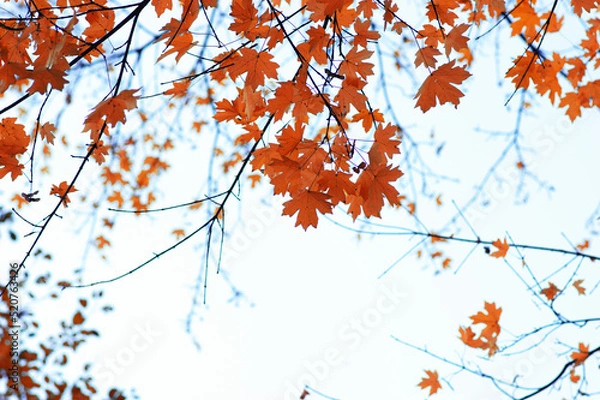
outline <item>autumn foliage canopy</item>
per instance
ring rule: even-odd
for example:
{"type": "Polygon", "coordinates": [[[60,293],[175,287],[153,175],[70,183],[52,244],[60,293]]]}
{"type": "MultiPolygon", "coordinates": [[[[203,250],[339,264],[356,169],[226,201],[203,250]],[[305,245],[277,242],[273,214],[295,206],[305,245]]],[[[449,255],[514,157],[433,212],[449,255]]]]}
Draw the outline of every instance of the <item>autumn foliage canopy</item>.
{"type": "MultiPolygon", "coordinates": [[[[222,224],[227,210],[225,206],[239,186],[267,181],[274,194],[284,199],[282,211],[304,229],[318,226],[320,216],[337,212],[350,214],[351,219],[381,217],[385,206],[415,208],[408,195],[399,191],[398,182],[405,178],[400,166],[405,129],[401,120],[390,113],[390,104],[408,93],[410,104],[402,113],[435,113],[437,108],[459,107],[467,94],[472,65],[478,61],[476,47],[498,29],[513,45],[510,63],[503,76],[514,92],[531,91],[575,121],[588,109],[600,108],[600,80],[596,74],[600,63],[600,5],[598,0],[543,1],[539,0],[439,0],[415,2],[409,6],[390,0],[231,0],[144,0],[128,3],[105,0],[15,0],[3,5],[0,23],[0,180],[14,188],[11,207],[23,213],[41,199],[56,198],[55,207],[37,228],[40,236],[57,212],[67,212],[74,202],[90,203],[94,209],[110,209],[140,214],[158,206],[159,178],[172,168],[167,158],[174,149],[193,148],[197,138],[210,139],[208,176],[217,180],[178,206],[189,209],[210,208],[209,221],[191,234],[179,228],[172,231],[179,244],[200,230],[222,224]],[[386,88],[380,78],[408,72],[413,86],[386,88]],[[101,194],[97,198],[82,192],[83,176],[101,183],[101,194]],[[568,28],[571,48],[563,53],[555,43],[568,28]],[[177,125],[185,134],[177,137],[168,128],[177,125]]],[[[462,343],[491,357],[497,352],[502,308],[486,301],[483,310],[471,316],[471,326],[460,327],[458,334],[462,343]]],[[[102,216],[102,227],[93,242],[100,252],[111,246],[110,233],[116,223],[111,216],[102,216]]],[[[441,388],[437,372],[429,370],[419,386],[433,394],[441,388]]],[[[511,246],[506,238],[494,240],[491,256],[502,260],[511,246]]],[[[572,370],[584,363],[590,350],[583,342],[573,356],[572,370]]],[[[551,302],[561,290],[550,282],[539,293],[551,302]]],[[[581,280],[574,288],[585,293],[581,280]]]]}

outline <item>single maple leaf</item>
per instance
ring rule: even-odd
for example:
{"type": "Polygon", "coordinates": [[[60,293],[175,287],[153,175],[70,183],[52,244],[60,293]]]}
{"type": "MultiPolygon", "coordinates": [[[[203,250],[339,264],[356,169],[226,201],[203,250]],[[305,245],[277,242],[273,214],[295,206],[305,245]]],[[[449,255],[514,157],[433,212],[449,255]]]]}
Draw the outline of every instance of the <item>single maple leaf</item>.
{"type": "Polygon", "coordinates": [[[331,196],[330,201],[334,207],[341,202],[346,202],[348,195],[355,192],[355,184],[350,180],[353,175],[341,171],[325,170],[320,173],[318,183],[321,189],[331,196]]]}
{"type": "Polygon", "coordinates": [[[101,102],[93,108],[84,121],[84,131],[90,131],[93,140],[97,140],[97,136],[105,122],[109,125],[113,127],[119,122],[124,123],[126,120],[125,112],[136,108],[138,96],[133,95],[140,89],[122,90],[119,94],[101,102]]]}
{"type": "Polygon", "coordinates": [[[361,77],[365,79],[374,73],[373,70],[374,64],[366,62],[365,61],[371,58],[373,51],[363,49],[359,51],[357,46],[353,46],[345,56],[343,61],[340,63],[340,67],[338,73],[346,78],[356,78],[361,77]]]}
{"type": "Polygon", "coordinates": [[[418,385],[421,389],[425,389],[429,388],[429,395],[435,394],[441,387],[439,380],[437,371],[424,370],[428,377],[422,379],[418,385]]]}
{"type": "Polygon", "coordinates": [[[277,71],[280,65],[273,61],[273,56],[267,52],[263,51],[259,52],[250,48],[242,48],[240,51],[240,56],[235,59],[235,63],[227,67],[230,77],[234,80],[242,74],[247,73],[246,79],[246,83],[250,88],[255,89],[260,85],[264,85],[266,77],[275,79],[278,76],[277,71]]]}
{"type": "Polygon", "coordinates": [[[557,295],[557,294],[561,292],[553,283],[549,282],[548,283],[548,287],[544,289],[541,290],[540,293],[547,297],[548,300],[550,301],[554,300],[557,295]]]}
{"type": "Polygon", "coordinates": [[[541,24],[541,18],[535,10],[532,3],[525,1],[517,4],[510,13],[510,14],[513,19],[510,24],[512,32],[511,33],[513,37],[522,33],[529,40],[535,37],[538,32],[538,28],[541,24]]]}
{"type": "Polygon", "coordinates": [[[332,205],[329,200],[331,196],[323,193],[306,190],[298,192],[292,196],[292,199],[285,202],[282,214],[292,216],[297,213],[298,213],[295,226],[301,225],[306,231],[309,226],[317,227],[318,221],[317,212],[318,211],[322,214],[328,214],[332,213],[332,205]]]}
{"type": "Polygon", "coordinates": [[[96,236],[95,242],[96,240],[96,247],[99,249],[101,249],[107,246],[110,246],[111,244],[105,237],[101,235],[97,237],[96,236]]]}
{"type": "Polygon", "coordinates": [[[75,325],[79,325],[83,323],[84,322],[84,318],[80,311],[78,312],[74,315],[73,320],[73,324],[75,325]]]}
{"type": "Polygon", "coordinates": [[[447,63],[442,65],[427,77],[419,89],[414,99],[418,99],[416,103],[415,107],[420,107],[423,112],[427,111],[439,102],[440,105],[449,102],[457,106],[464,94],[452,84],[460,84],[471,75],[463,66],[455,67],[455,59],[447,63]]]}
{"type": "Polygon", "coordinates": [[[459,16],[451,10],[459,7],[459,2],[456,0],[437,0],[434,2],[430,2],[427,6],[427,14],[426,14],[430,21],[437,21],[441,24],[447,24],[451,26],[455,25],[455,21],[459,16]]]}
{"type": "Polygon", "coordinates": [[[370,166],[361,172],[357,180],[356,184],[359,188],[359,192],[364,201],[362,205],[364,215],[367,217],[374,216],[380,217],[380,212],[384,204],[383,199],[386,198],[391,205],[399,205],[399,193],[391,184],[399,179],[403,174],[397,167],[382,165],[380,166],[370,166]]]}
{"type": "Polygon", "coordinates": [[[51,123],[47,122],[40,126],[39,131],[41,138],[45,141],[50,144],[54,144],[55,135],[54,134],[56,130],[56,126],[51,123]]]}
{"type": "Polygon", "coordinates": [[[436,47],[430,46],[426,46],[418,49],[415,55],[415,59],[414,63],[415,67],[420,67],[418,66],[423,65],[428,68],[435,68],[437,63],[436,57],[442,54],[436,47]]]}
{"type": "Polygon", "coordinates": [[[583,283],[583,280],[581,279],[573,282],[573,285],[576,289],[579,294],[580,295],[584,295],[586,290],[581,284],[583,283]]]}
{"type": "Polygon", "coordinates": [[[116,203],[118,208],[122,208],[125,201],[124,200],[120,192],[121,191],[114,191],[111,195],[107,197],[107,201],[111,202],[112,203],[116,203]]]}
{"type": "Polygon", "coordinates": [[[329,59],[326,51],[331,42],[331,35],[325,31],[325,29],[321,26],[309,28],[306,33],[310,40],[300,43],[297,47],[298,51],[307,63],[314,59],[318,64],[325,65],[329,59]]]}
{"type": "Polygon", "coordinates": [[[470,26],[469,24],[460,24],[455,27],[450,31],[446,37],[444,44],[446,56],[449,56],[453,49],[458,52],[463,49],[468,47],[467,43],[470,39],[463,35],[470,26]]]}
{"type": "Polygon", "coordinates": [[[355,35],[353,45],[359,45],[366,48],[368,40],[375,41],[379,40],[380,35],[377,31],[369,29],[371,24],[370,20],[366,20],[362,21],[357,19],[354,24],[356,35],[355,35]]]}
{"type": "Polygon", "coordinates": [[[571,358],[575,361],[574,364],[576,366],[584,363],[585,361],[589,356],[589,346],[584,344],[580,342],[578,348],[579,346],[579,351],[571,353],[571,358]]]}
{"type": "Polygon", "coordinates": [[[171,10],[172,8],[172,0],[152,0],[151,4],[154,8],[157,15],[159,17],[162,15],[165,10],[171,10]]]}
{"type": "Polygon", "coordinates": [[[105,184],[105,185],[109,183],[112,185],[114,185],[118,183],[124,184],[124,185],[128,183],[123,177],[120,171],[114,172],[109,169],[111,168],[104,166],[101,175],[104,179],[103,183],[105,184]]]}
{"type": "Polygon", "coordinates": [[[172,232],[172,233],[176,238],[177,239],[182,239],[180,238],[185,237],[185,231],[182,229],[174,229],[172,232]]]}
{"type": "Polygon", "coordinates": [[[505,0],[475,0],[476,8],[480,13],[484,7],[487,7],[487,11],[492,18],[496,18],[506,11],[505,0]]]}
{"type": "Polygon", "coordinates": [[[11,201],[17,202],[17,209],[21,209],[24,205],[29,204],[29,200],[28,202],[27,199],[21,195],[17,194],[15,194],[11,199],[11,201]]]}
{"type": "Polygon", "coordinates": [[[438,43],[443,42],[444,38],[443,32],[435,26],[430,24],[426,24],[420,31],[418,31],[419,38],[425,38],[425,45],[432,47],[437,47],[438,43]]]}
{"type": "Polygon", "coordinates": [[[576,375],[575,372],[575,368],[571,368],[570,373],[570,379],[573,383],[577,383],[580,379],[580,376],[576,375]]]}
{"type": "Polygon", "coordinates": [[[484,302],[484,308],[487,313],[484,313],[480,311],[476,314],[470,317],[473,324],[478,324],[480,323],[485,325],[485,328],[481,331],[480,337],[488,338],[499,335],[501,329],[499,324],[499,320],[502,312],[502,308],[497,308],[495,303],[484,302]]]}
{"type": "Polygon", "coordinates": [[[26,152],[28,147],[30,138],[25,132],[24,125],[16,123],[17,118],[5,118],[0,121],[0,179],[9,173],[13,181],[21,174],[24,167],[17,159],[18,156],[26,152]]]}
{"type": "Polygon", "coordinates": [[[579,251],[583,251],[589,248],[589,240],[586,239],[583,243],[576,245],[576,247],[579,251]]]}
{"type": "Polygon", "coordinates": [[[510,246],[507,242],[506,238],[502,241],[499,239],[491,243],[498,249],[490,254],[493,257],[498,258],[505,257],[510,246]]]}
{"type": "Polygon", "coordinates": [[[77,190],[73,185],[69,190],[69,185],[66,181],[62,181],[58,186],[54,185],[53,184],[50,193],[52,195],[56,195],[63,198],[62,201],[63,206],[66,207],[70,200],[68,196],[68,193],[72,193],[77,191],[77,190]]]}
{"type": "Polygon", "coordinates": [[[574,13],[580,18],[583,10],[590,12],[595,8],[598,7],[598,0],[571,0],[571,2],[573,6],[574,13]]]}
{"type": "Polygon", "coordinates": [[[589,99],[587,99],[579,93],[575,92],[569,92],[564,95],[561,99],[559,106],[560,108],[567,107],[566,113],[572,123],[576,118],[581,116],[581,107],[589,107],[589,99]]]}

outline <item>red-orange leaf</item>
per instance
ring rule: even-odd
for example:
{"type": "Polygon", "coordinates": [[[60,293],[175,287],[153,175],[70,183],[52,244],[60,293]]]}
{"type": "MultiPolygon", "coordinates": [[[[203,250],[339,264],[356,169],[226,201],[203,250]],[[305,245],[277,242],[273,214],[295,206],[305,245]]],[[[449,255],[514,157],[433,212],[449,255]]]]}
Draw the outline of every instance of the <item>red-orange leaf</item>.
{"type": "Polygon", "coordinates": [[[174,229],[172,232],[172,233],[178,240],[184,237],[185,237],[185,231],[182,229],[174,229]]]}
{"type": "Polygon", "coordinates": [[[571,353],[571,357],[575,362],[575,366],[582,364],[589,356],[589,346],[584,344],[580,342],[579,345],[579,351],[571,353]]]}
{"type": "Polygon", "coordinates": [[[125,112],[137,108],[137,96],[133,95],[140,89],[131,89],[129,90],[123,90],[117,95],[99,103],[86,118],[84,124],[84,131],[91,131],[92,138],[96,141],[97,137],[93,136],[101,130],[105,118],[106,124],[114,127],[118,122],[124,123],[126,120],[125,112]]]}
{"type": "Polygon", "coordinates": [[[428,76],[422,84],[414,98],[418,99],[415,107],[420,107],[423,112],[427,111],[439,102],[440,105],[449,102],[457,106],[460,98],[465,95],[453,85],[460,84],[471,75],[464,67],[455,67],[455,59],[447,63],[442,65],[428,76]]]}
{"type": "Polygon", "coordinates": [[[439,380],[437,371],[424,370],[428,377],[422,379],[418,385],[421,389],[425,389],[429,388],[429,395],[435,394],[441,387],[439,380]]]}
{"type": "Polygon", "coordinates": [[[84,319],[83,314],[82,316],[81,312],[77,312],[74,316],[73,319],[73,324],[75,325],[79,325],[83,323],[84,319]]]}
{"type": "Polygon", "coordinates": [[[17,118],[5,118],[0,121],[0,179],[10,172],[13,181],[22,173],[23,165],[19,163],[17,157],[26,152],[29,144],[29,137],[25,132],[24,125],[16,123],[17,118]]]}
{"type": "Polygon", "coordinates": [[[548,287],[544,289],[541,290],[540,293],[547,297],[548,300],[550,301],[554,300],[556,296],[560,291],[553,283],[549,282],[548,283],[548,287]]]}
{"type": "Polygon", "coordinates": [[[364,215],[367,217],[374,216],[380,217],[380,212],[384,205],[383,200],[385,196],[391,205],[399,205],[399,193],[391,184],[399,179],[403,174],[397,167],[381,165],[383,166],[370,166],[361,172],[356,184],[359,188],[360,195],[364,201],[362,205],[364,215]]]}
{"type": "Polygon", "coordinates": [[[572,368],[570,372],[570,379],[573,383],[577,383],[580,379],[581,377],[575,374],[575,368],[572,368]]]}
{"type": "Polygon", "coordinates": [[[581,279],[573,282],[573,285],[576,289],[579,294],[580,295],[584,295],[586,290],[581,284],[583,283],[583,280],[581,279]]]}
{"type": "Polygon", "coordinates": [[[260,85],[264,85],[265,77],[272,78],[277,78],[277,68],[280,66],[272,60],[273,56],[269,53],[264,51],[258,52],[256,50],[248,48],[240,49],[241,57],[237,58],[235,64],[227,68],[232,79],[235,79],[242,74],[247,73],[246,80],[246,85],[247,85],[254,89],[260,85]]]}
{"type": "Polygon", "coordinates": [[[463,35],[470,26],[471,25],[465,24],[460,24],[452,29],[448,34],[444,43],[446,56],[449,56],[453,48],[457,52],[467,47],[467,43],[470,39],[463,35]]]}
{"type": "Polygon", "coordinates": [[[310,226],[317,227],[318,219],[317,214],[317,210],[322,214],[327,214],[332,213],[332,205],[329,200],[331,196],[322,193],[306,190],[295,194],[292,199],[285,202],[282,214],[292,216],[298,212],[295,226],[301,225],[305,230],[310,226]]]}
{"type": "Polygon", "coordinates": [[[169,10],[172,9],[172,0],[152,0],[152,5],[155,9],[157,16],[161,16],[165,10],[169,10]]]}
{"type": "Polygon", "coordinates": [[[510,246],[507,242],[506,238],[502,241],[498,239],[492,243],[498,250],[490,254],[493,257],[498,258],[505,257],[510,246]]]}
{"type": "MultiPolygon", "coordinates": [[[[67,190],[69,189],[69,185],[66,181],[62,181],[58,186],[54,185],[53,184],[50,192],[51,196],[53,194],[63,198],[62,202],[64,207],[67,207],[67,205],[70,201],[69,196],[68,198],[67,190]]],[[[77,191],[77,190],[73,185],[68,192],[68,193],[72,193],[77,191]]]]}
{"type": "Polygon", "coordinates": [[[96,247],[99,249],[101,249],[107,246],[110,246],[111,244],[105,237],[101,235],[97,237],[96,238],[96,247]]]}
{"type": "Polygon", "coordinates": [[[583,251],[589,248],[589,240],[586,239],[583,243],[576,245],[576,247],[579,251],[583,251]]]}

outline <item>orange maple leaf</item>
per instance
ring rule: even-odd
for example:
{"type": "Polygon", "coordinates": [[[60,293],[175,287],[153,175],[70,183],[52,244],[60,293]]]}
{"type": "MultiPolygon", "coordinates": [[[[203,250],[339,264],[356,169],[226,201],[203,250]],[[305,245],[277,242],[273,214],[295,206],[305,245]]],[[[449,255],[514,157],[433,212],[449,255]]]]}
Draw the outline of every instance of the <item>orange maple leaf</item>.
{"type": "Polygon", "coordinates": [[[460,24],[453,28],[448,34],[444,43],[446,56],[449,56],[453,49],[458,52],[467,47],[467,43],[470,39],[462,34],[471,26],[468,24],[460,24]]]}
{"type": "Polygon", "coordinates": [[[548,287],[544,289],[541,290],[540,293],[547,297],[548,300],[550,301],[554,300],[557,295],[557,294],[561,292],[553,283],[549,282],[548,283],[548,287]]]}
{"type": "Polygon", "coordinates": [[[480,311],[476,314],[470,317],[473,324],[478,324],[480,323],[486,325],[481,334],[481,336],[485,337],[489,337],[493,335],[498,335],[500,332],[499,320],[502,312],[502,308],[497,308],[495,303],[491,303],[485,302],[484,307],[487,313],[484,313],[480,311]]]}
{"type": "Polygon", "coordinates": [[[73,320],[73,324],[75,325],[79,325],[83,323],[84,322],[84,318],[80,311],[78,312],[74,315],[73,320]]]}
{"type": "Polygon", "coordinates": [[[586,239],[583,243],[576,245],[576,247],[579,251],[583,251],[589,248],[589,240],[586,239]]]}
{"type": "Polygon", "coordinates": [[[261,37],[268,33],[270,27],[265,25],[260,26],[259,15],[258,11],[254,5],[252,0],[233,0],[231,7],[231,11],[230,15],[235,19],[229,26],[229,30],[244,36],[253,42],[257,37],[261,37]]]}
{"type": "Polygon", "coordinates": [[[282,214],[292,216],[298,212],[295,226],[301,225],[306,230],[310,226],[317,227],[318,219],[317,214],[317,210],[322,214],[327,214],[332,213],[332,205],[329,199],[331,196],[323,193],[304,190],[294,195],[291,200],[285,201],[282,214]]]}
{"type": "Polygon", "coordinates": [[[257,184],[258,183],[259,183],[261,179],[261,175],[257,174],[250,174],[252,175],[248,175],[248,179],[250,179],[251,183],[251,188],[255,188],[257,184]]]}
{"type": "Polygon", "coordinates": [[[161,16],[165,10],[171,10],[172,8],[172,0],[152,0],[152,5],[154,8],[156,12],[157,16],[161,16]]]}
{"type": "Polygon", "coordinates": [[[436,57],[442,54],[436,47],[430,46],[426,46],[418,49],[415,55],[415,59],[414,63],[415,67],[420,67],[418,66],[423,65],[428,68],[435,68],[437,63],[436,57]]]}
{"type": "Polygon", "coordinates": [[[590,12],[596,7],[598,7],[598,0],[571,0],[572,6],[573,4],[574,13],[580,18],[583,10],[590,12]]]}
{"type": "Polygon", "coordinates": [[[327,64],[328,58],[326,50],[329,46],[329,42],[331,41],[331,35],[325,31],[325,29],[321,26],[309,28],[306,33],[310,39],[296,46],[298,51],[307,63],[314,59],[317,63],[322,65],[327,64]]]}
{"type": "Polygon", "coordinates": [[[425,389],[429,388],[429,395],[435,394],[441,387],[439,380],[437,371],[424,370],[428,377],[422,379],[418,385],[421,389],[425,389]]]}
{"type": "Polygon", "coordinates": [[[370,20],[361,21],[357,19],[354,24],[356,35],[354,38],[354,44],[359,45],[366,48],[368,40],[376,41],[381,36],[378,32],[374,30],[369,30],[371,24],[370,20]]]}
{"type": "Polygon", "coordinates": [[[111,244],[105,237],[101,235],[97,237],[96,236],[95,242],[96,240],[96,247],[99,249],[101,249],[107,246],[110,246],[111,244]]]}
{"type": "Polygon", "coordinates": [[[121,191],[114,191],[108,198],[107,196],[107,201],[111,202],[112,203],[116,203],[118,208],[122,208],[123,204],[124,204],[124,200],[120,192],[121,191]]]}
{"type": "Polygon", "coordinates": [[[581,279],[573,282],[573,285],[576,289],[579,294],[580,295],[584,295],[586,290],[581,284],[583,283],[583,280],[581,279]]]}
{"type": "Polygon", "coordinates": [[[571,358],[575,361],[574,364],[576,366],[584,363],[585,361],[589,356],[589,346],[584,344],[580,342],[578,348],[579,346],[579,351],[571,353],[571,358]]]}
{"type": "Polygon", "coordinates": [[[479,348],[483,347],[484,343],[480,338],[475,339],[475,333],[470,326],[463,329],[462,325],[459,329],[460,339],[468,346],[475,348],[479,348]]]}
{"type": "Polygon", "coordinates": [[[173,235],[175,235],[176,239],[181,239],[179,238],[185,237],[185,231],[182,229],[174,229],[172,232],[173,235]]]}
{"type": "Polygon", "coordinates": [[[510,246],[507,242],[506,238],[503,239],[505,240],[498,239],[491,243],[499,250],[497,250],[490,254],[493,257],[498,258],[505,257],[510,246]]]}
{"type": "Polygon", "coordinates": [[[50,144],[54,144],[55,135],[54,134],[56,130],[56,126],[51,123],[47,122],[46,123],[45,123],[39,128],[39,132],[43,140],[50,144]]]}
{"type": "Polygon", "coordinates": [[[101,102],[97,105],[94,108],[86,118],[84,122],[84,131],[91,131],[92,140],[97,140],[96,135],[100,132],[105,120],[108,125],[113,127],[119,122],[124,123],[126,120],[125,112],[136,108],[138,96],[133,95],[140,89],[132,89],[128,90],[124,90],[115,96],[101,102]]]}
{"type": "Polygon", "coordinates": [[[62,181],[58,186],[54,185],[53,184],[50,193],[52,195],[56,195],[63,198],[62,201],[63,206],[66,207],[70,200],[68,196],[68,193],[72,193],[77,191],[77,190],[73,185],[69,190],[69,185],[66,181],[62,181]]]}
{"type": "Polygon", "coordinates": [[[439,102],[440,105],[449,102],[457,106],[460,100],[459,99],[465,95],[452,84],[460,84],[471,75],[463,66],[455,67],[455,59],[447,63],[442,65],[427,77],[419,89],[414,99],[418,99],[416,103],[415,107],[420,107],[424,113],[433,107],[439,102]]]}
{"type": "Polygon", "coordinates": [[[499,323],[502,308],[497,308],[495,303],[491,303],[485,302],[484,307],[487,313],[480,312],[470,317],[473,324],[484,324],[485,326],[477,338],[471,327],[464,328],[459,326],[460,339],[467,345],[474,348],[479,348],[483,350],[488,350],[488,356],[491,357],[498,351],[497,340],[498,336],[501,330],[499,323]]]}
{"type": "Polygon", "coordinates": [[[250,86],[250,88],[255,89],[259,86],[264,85],[265,77],[276,79],[278,75],[276,70],[280,67],[276,62],[272,61],[274,57],[269,53],[264,51],[258,52],[256,50],[248,48],[244,48],[240,50],[241,56],[236,58],[235,63],[227,68],[230,76],[234,81],[239,76],[247,72],[246,81],[246,85],[250,86]]]}
{"type": "Polygon", "coordinates": [[[476,6],[478,11],[482,11],[483,8],[486,7],[489,14],[493,19],[501,15],[501,13],[505,12],[506,8],[505,4],[505,0],[475,0],[476,6]]]}
{"type": "Polygon", "coordinates": [[[580,379],[580,376],[576,375],[575,372],[575,368],[571,368],[570,373],[570,379],[573,383],[577,383],[580,379]]]}
{"type": "Polygon", "coordinates": [[[355,184],[359,187],[360,195],[364,201],[362,205],[364,215],[367,217],[374,216],[380,217],[380,212],[384,205],[383,200],[385,196],[391,205],[399,205],[399,193],[391,184],[399,179],[403,174],[397,167],[381,165],[382,166],[370,166],[361,172],[355,184]]]}
{"type": "Polygon", "coordinates": [[[17,202],[17,209],[20,209],[25,205],[30,203],[22,196],[18,194],[15,194],[11,199],[11,201],[13,201],[17,202]]]}
{"type": "Polygon", "coordinates": [[[21,174],[24,167],[17,159],[18,156],[26,152],[29,144],[29,137],[25,132],[24,125],[16,123],[17,118],[5,118],[0,121],[0,179],[9,173],[13,181],[21,174]]]}

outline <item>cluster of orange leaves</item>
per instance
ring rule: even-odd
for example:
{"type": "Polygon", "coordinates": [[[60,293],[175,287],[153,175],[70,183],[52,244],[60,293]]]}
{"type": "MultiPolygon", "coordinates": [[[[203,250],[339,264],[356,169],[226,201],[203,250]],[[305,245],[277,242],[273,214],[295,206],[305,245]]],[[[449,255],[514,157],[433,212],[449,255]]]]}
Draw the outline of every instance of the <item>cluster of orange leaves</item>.
{"type": "MultiPolygon", "coordinates": [[[[239,147],[260,142],[269,123],[279,123],[281,128],[275,142],[253,151],[252,168],[268,176],[276,194],[290,197],[284,207],[284,215],[296,216],[296,224],[306,228],[317,225],[319,214],[328,214],[338,205],[345,205],[353,218],[379,216],[385,201],[398,207],[401,198],[394,184],[403,175],[393,160],[399,153],[401,131],[369,104],[365,90],[374,71],[372,44],[386,31],[414,37],[416,46],[414,65],[427,73],[415,96],[415,106],[426,112],[437,105],[448,103],[457,106],[464,95],[459,87],[470,75],[466,67],[474,60],[469,45],[469,32],[487,20],[510,18],[510,35],[523,36],[529,48],[506,74],[519,88],[535,87],[537,92],[564,107],[571,120],[576,118],[584,107],[600,106],[599,81],[587,78],[588,64],[599,65],[597,54],[600,20],[586,16],[599,7],[596,0],[572,0],[573,13],[586,21],[585,38],[578,43],[582,53],[567,58],[554,53],[544,59],[539,50],[542,38],[559,30],[564,18],[537,6],[536,1],[520,2],[509,10],[504,0],[439,0],[425,5],[428,21],[419,28],[412,27],[402,19],[398,5],[392,1],[358,0],[302,0],[299,12],[308,23],[302,29],[302,35],[290,36],[288,31],[296,27],[281,14],[279,0],[257,6],[253,0],[234,0],[231,5],[229,31],[246,41],[240,46],[215,56],[209,71],[214,82],[234,81],[238,87],[236,98],[217,100],[215,120],[237,123],[243,132],[234,141],[239,147]],[[291,68],[282,69],[273,56],[275,49],[285,45],[296,53],[297,68],[293,76],[287,76],[291,68]],[[324,114],[328,123],[316,134],[308,128],[311,118],[324,114]],[[565,74],[569,92],[558,79],[565,74]],[[375,24],[382,19],[384,28],[374,29],[375,24]]],[[[104,53],[102,42],[117,27],[115,10],[104,0],[89,3],[80,2],[37,0],[30,19],[9,19],[3,26],[0,47],[0,92],[13,88],[21,88],[30,94],[61,90],[68,84],[68,72],[75,60],[91,61],[104,53]]],[[[205,9],[217,7],[217,0],[147,0],[139,4],[139,9],[151,4],[158,17],[168,12],[175,13],[163,27],[157,41],[165,46],[158,62],[173,56],[177,63],[198,45],[192,28],[205,9]]],[[[126,120],[125,112],[138,108],[136,90],[128,89],[100,101],[84,121],[83,131],[89,132],[91,140],[88,150],[99,164],[110,154],[109,129],[126,120]]],[[[22,173],[23,166],[18,159],[28,148],[28,136],[15,118],[5,118],[0,125],[0,178],[10,173],[13,180],[22,173]]],[[[164,92],[168,96],[183,98],[190,87],[190,80],[183,80],[164,92]]],[[[34,131],[46,141],[44,153],[53,142],[52,128],[47,123],[34,131]]],[[[144,210],[153,198],[144,199],[132,192],[129,199],[136,210],[144,210]]],[[[147,187],[152,173],[148,167],[135,180],[139,187],[147,187]]],[[[237,150],[232,159],[223,164],[227,170],[247,159],[237,150]]],[[[108,199],[120,207],[126,202],[120,190],[115,189],[108,199]]],[[[128,182],[115,171],[105,169],[106,181],[128,182]]],[[[256,184],[259,175],[253,175],[252,185],[256,184]]]]}
{"type": "Polygon", "coordinates": [[[471,326],[465,327],[459,327],[460,338],[468,347],[477,348],[488,351],[488,356],[491,357],[498,351],[497,340],[501,330],[499,323],[502,308],[497,308],[495,303],[491,303],[485,302],[484,306],[485,312],[480,311],[476,314],[470,317],[472,321],[472,325],[481,324],[484,326],[478,336],[473,330],[471,326]]]}

